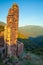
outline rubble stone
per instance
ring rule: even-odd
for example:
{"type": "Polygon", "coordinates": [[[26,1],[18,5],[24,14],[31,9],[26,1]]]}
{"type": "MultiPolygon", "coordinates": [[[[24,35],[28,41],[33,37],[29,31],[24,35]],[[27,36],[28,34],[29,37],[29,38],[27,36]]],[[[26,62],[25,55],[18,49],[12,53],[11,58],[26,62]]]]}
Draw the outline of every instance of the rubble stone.
{"type": "Polygon", "coordinates": [[[19,40],[17,40],[18,34],[18,26],[19,14],[19,8],[17,4],[14,4],[12,7],[11,9],[10,7],[7,18],[7,23],[5,27],[4,34],[4,39],[7,49],[6,47],[7,55],[8,56],[15,56],[13,55],[18,56],[23,52],[23,45],[24,47],[23,43],[17,41],[19,40]]]}

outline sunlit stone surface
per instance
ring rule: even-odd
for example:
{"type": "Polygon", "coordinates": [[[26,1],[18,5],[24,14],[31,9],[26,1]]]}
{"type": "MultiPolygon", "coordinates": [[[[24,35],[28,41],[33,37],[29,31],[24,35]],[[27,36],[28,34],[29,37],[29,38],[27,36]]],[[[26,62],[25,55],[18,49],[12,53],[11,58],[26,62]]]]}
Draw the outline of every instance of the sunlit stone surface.
{"type": "Polygon", "coordinates": [[[11,9],[10,7],[7,18],[7,23],[5,27],[4,35],[4,39],[6,46],[6,52],[8,56],[15,56],[13,55],[19,56],[23,51],[23,45],[24,47],[23,43],[17,41],[18,33],[18,26],[19,14],[19,9],[17,4],[14,4],[12,7],[11,9]]]}
{"type": "Polygon", "coordinates": [[[7,46],[7,54],[11,56],[12,55],[16,55],[17,46],[17,42],[18,32],[18,25],[19,13],[18,5],[16,4],[15,4],[11,7],[13,8],[10,8],[8,13],[7,20],[7,25],[5,26],[4,37],[5,42],[7,46]]]}

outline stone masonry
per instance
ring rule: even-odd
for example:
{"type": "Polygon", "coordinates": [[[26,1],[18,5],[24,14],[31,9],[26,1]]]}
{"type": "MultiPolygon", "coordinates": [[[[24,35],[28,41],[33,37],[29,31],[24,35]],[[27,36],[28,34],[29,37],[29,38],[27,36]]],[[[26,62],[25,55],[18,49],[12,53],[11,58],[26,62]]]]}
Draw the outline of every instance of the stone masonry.
{"type": "Polygon", "coordinates": [[[8,32],[7,36],[7,40],[6,40],[8,45],[11,45],[16,44],[17,40],[18,32],[18,19],[19,15],[17,14],[19,14],[18,7],[16,4],[12,6],[13,7],[9,9],[9,12],[7,18],[7,34],[8,32]]]}
{"type": "Polygon", "coordinates": [[[5,27],[4,36],[4,40],[7,46],[7,55],[12,56],[12,55],[16,55],[17,43],[18,31],[18,25],[19,13],[18,5],[14,4],[12,7],[12,8],[9,9],[9,12],[7,18],[7,25],[5,27]]]}
{"type": "Polygon", "coordinates": [[[15,56],[13,55],[19,56],[23,51],[23,45],[24,47],[23,43],[17,41],[18,33],[18,26],[19,14],[19,9],[17,4],[14,4],[12,7],[11,9],[10,7],[7,18],[7,23],[5,27],[4,34],[4,39],[6,48],[6,52],[7,56],[15,56]]]}

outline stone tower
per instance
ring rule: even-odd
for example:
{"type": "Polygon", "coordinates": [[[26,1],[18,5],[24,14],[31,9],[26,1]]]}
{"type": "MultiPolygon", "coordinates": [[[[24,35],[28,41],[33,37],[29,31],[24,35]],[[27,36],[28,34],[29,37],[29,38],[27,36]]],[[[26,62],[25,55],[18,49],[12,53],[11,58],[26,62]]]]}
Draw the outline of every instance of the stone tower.
{"type": "Polygon", "coordinates": [[[15,4],[12,6],[13,7],[9,9],[9,12],[7,18],[7,25],[5,27],[5,34],[4,39],[7,46],[7,53],[9,56],[16,55],[17,43],[18,31],[18,25],[19,13],[19,9],[17,4],[15,4]]]}

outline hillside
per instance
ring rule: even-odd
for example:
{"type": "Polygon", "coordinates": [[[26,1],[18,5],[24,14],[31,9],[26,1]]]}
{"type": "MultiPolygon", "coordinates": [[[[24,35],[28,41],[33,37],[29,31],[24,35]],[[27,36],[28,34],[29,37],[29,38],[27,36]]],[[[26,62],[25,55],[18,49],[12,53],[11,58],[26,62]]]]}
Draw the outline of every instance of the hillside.
{"type": "Polygon", "coordinates": [[[18,32],[18,38],[26,39],[28,38],[24,35],[18,32]]]}
{"type": "Polygon", "coordinates": [[[19,32],[26,36],[27,37],[31,37],[43,35],[43,27],[39,26],[34,26],[30,25],[28,26],[20,27],[19,30],[19,32]]]}
{"type": "Polygon", "coordinates": [[[30,51],[31,52],[39,55],[43,55],[43,36],[39,36],[37,37],[30,37],[27,39],[18,38],[19,41],[23,43],[24,43],[24,48],[27,50],[25,51],[30,51]]]}
{"type": "Polygon", "coordinates": [[[0,21],[0,25],[5,26],[5,23],[0,21]]]}

